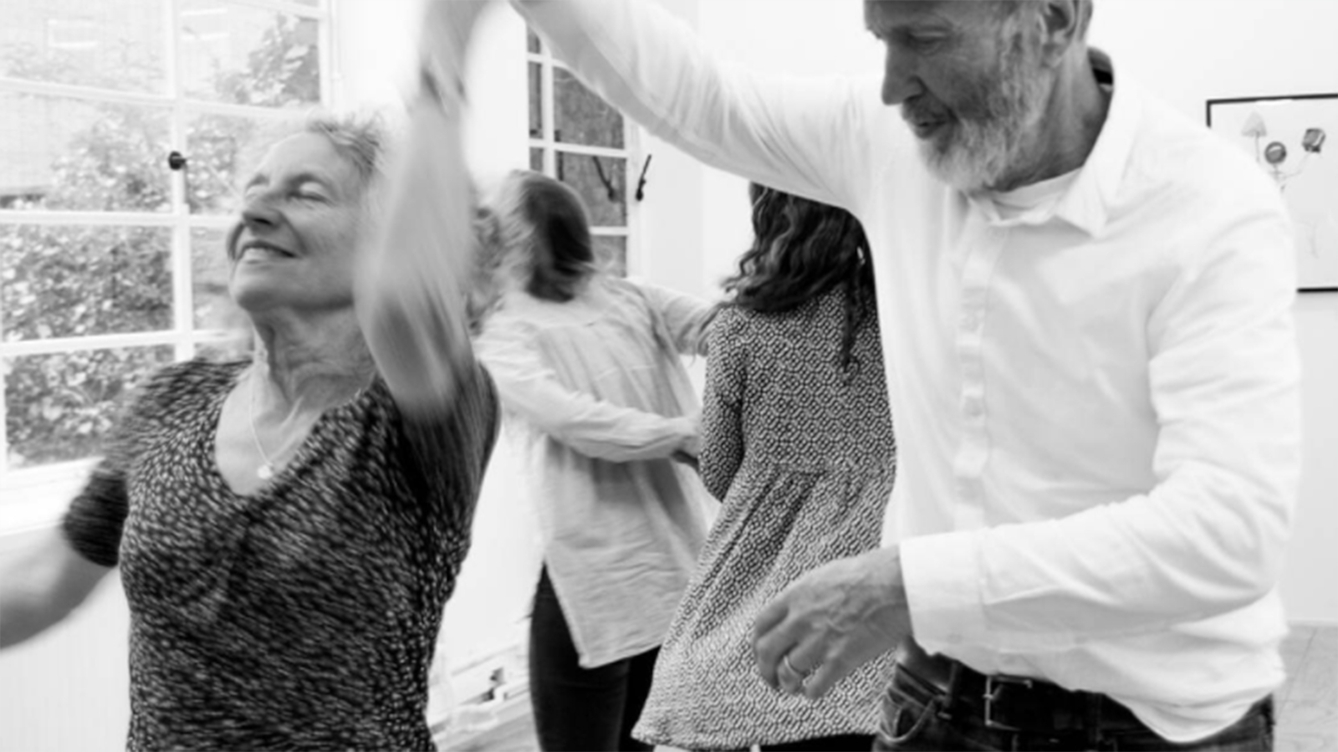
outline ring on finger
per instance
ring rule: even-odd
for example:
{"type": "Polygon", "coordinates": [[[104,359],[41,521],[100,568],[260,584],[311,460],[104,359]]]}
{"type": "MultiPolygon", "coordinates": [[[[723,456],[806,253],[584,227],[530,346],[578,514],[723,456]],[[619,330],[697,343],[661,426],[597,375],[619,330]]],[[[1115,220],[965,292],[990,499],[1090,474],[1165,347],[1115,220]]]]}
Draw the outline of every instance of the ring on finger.
{"type": "Polygon", "coordinates": [[[806,672],[798,670],[791,662],[787,653],[782,660],[783,665],[793,674],[805,680],[811,672],[806,672]]]}

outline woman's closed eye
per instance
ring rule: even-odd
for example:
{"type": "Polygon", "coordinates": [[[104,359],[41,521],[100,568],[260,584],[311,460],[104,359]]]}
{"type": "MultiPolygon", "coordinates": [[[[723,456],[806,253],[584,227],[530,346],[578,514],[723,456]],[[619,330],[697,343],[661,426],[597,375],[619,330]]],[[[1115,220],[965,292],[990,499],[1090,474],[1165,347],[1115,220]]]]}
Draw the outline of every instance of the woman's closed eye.
{"type": "Polygon", "coordinates": [[[331,202],[331,197],[324,187],[317,183],[313,182],[307,182],[298,185],[293,192],[294,197],[306,201],[311,201],[325,203],[331,202]]]}

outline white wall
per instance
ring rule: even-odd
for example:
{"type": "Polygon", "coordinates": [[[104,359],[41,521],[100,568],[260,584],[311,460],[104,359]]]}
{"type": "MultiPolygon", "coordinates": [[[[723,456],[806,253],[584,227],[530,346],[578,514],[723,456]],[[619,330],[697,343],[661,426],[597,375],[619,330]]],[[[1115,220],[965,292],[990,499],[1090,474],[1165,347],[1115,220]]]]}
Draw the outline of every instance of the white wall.
{"type": "MultiPolygon", "coordinates": [[[[1205,102],[1210,98],[1301,93],[1338,93],[1338,1],[1319,0],[1097,0],[1090,41],[1113,54],[1118,71],[1131,75],[1194,119],[1203,123],[1205,102]]],[[[1305,467],[1295,534],[1281,588],[1290,618],[1296,621],[1338,623],[1338,589],[1331,584],[1338,565],[1338,439],[1338,293],[1301,295],[1296,311],[1304,369],[1303,408],[1306,416],[1305,467]]],[[[721,57],[784,72],[876,74],[881,70],[881,50],[863,28],[860,0],[701,0],[701,35],[721,57]]],[[[703,167],[704,187],[700,203],[685,197],[684,216],[700,211],[707,251],[704,283],[713,289],[750,238],[744,181],[703,167]]]]}
{"type": "MultiPolygon", "coordinates": [[[[1331,0],[1126,0],[1097,2],[1090,41],[1111,53],[1119,71],[1132,75],[1189,116],[1203,123],[1206,99],[1310,93],[1338,93],[1338,45],[1334,44],[1338,21],[1338,3],[1331,0]]],[[[1338,293],[1301,294],[1295,307],[1304,369],[1303,404],[1306,422],[1304,473],[1294,537],[1281,590],[1291,620],[1338,624],[1338,589],[1332,584],[1338,566],[1338,429],[1338,293]]],[[[1327,159],[1338,159],[1338,150],[1330,149],[1327,159]]]]}

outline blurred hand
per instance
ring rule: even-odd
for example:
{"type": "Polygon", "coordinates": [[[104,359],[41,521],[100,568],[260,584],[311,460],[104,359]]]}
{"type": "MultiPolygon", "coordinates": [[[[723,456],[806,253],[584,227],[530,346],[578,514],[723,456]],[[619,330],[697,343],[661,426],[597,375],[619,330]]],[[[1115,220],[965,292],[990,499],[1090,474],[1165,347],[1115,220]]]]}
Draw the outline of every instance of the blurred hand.
{"type": "Polygon", "coordinates": [[[773,688],[814,699],[824,696],[835,684],[867,662],[898,645],[912,631],[897,547],[890,547],[831,562],[800,577],[761,611],[755,623],[754,638],[755,655],[761,677],[773,688]]]}
{"type": "Polygon", "coordinates": [[[463,79],[466,55],[471,37],[479,16],[489,4],[489,0],[429,0],[426,6],[420,45],[420,54],[441,84],[455,83],[463,79]]]}

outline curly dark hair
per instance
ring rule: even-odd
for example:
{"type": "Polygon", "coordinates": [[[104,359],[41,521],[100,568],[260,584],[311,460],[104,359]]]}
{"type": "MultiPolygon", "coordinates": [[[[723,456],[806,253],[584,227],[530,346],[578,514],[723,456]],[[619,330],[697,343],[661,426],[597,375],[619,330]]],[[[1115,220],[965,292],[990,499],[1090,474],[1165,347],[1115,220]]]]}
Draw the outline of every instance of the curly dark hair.
{"type": "Polygon", "coordinates": [[[840,361],[841,367],[848,370],[854,362],[853,350],[855,335],[875,306],[873,275],[867,238],[859,221],[843,209],[799,197],[752,182],[749,187],[752,204],[753,244],[740,258],[737,273],[724,281],[723,286],[730,298],[727,304],[764,313],[778,313],[791,310],[839,285],[845,289],[845,322],[840,361]]]}

